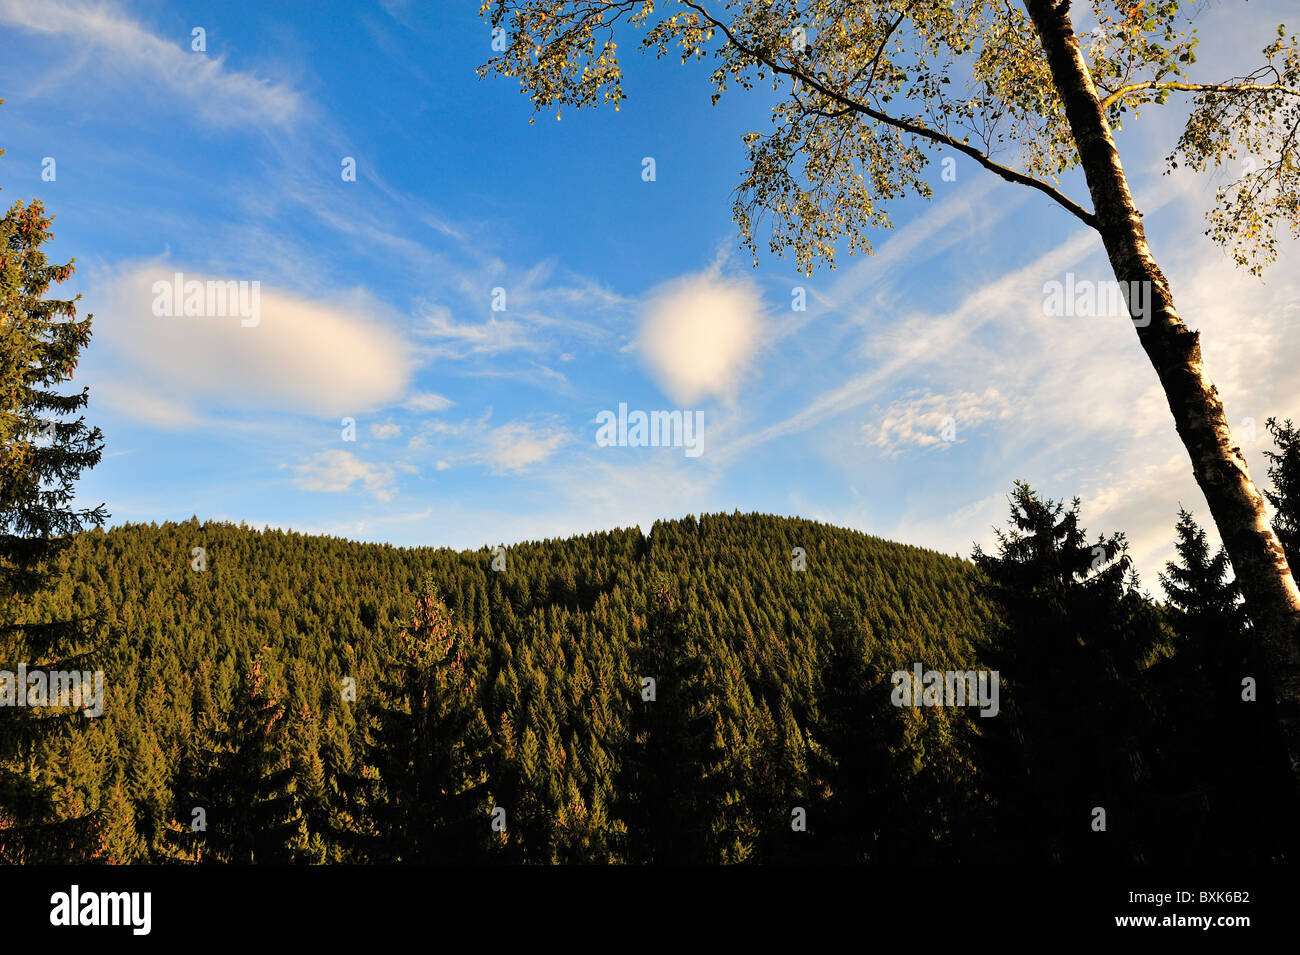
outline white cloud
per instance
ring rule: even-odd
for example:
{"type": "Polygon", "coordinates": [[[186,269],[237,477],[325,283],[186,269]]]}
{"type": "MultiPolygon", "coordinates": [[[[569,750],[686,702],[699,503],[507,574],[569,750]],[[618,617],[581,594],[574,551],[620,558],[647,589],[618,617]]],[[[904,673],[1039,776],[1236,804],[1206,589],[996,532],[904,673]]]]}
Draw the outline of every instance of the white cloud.
{"type": "Polygon", "coordinates": [[[185,430],[200,423],[199,417],[176,401],[175,397],[143,390],[121,381],[105,380],[95,385],[92,392],[92,403],[97,404],[102,401],[107,407],[132,419],[156,428],[167,430],[185,430]]]}
{"type": "Polygon", "coordinates": [[[227,69],[221,58],[190,50],[190,36],[183,37],[185,44],[160,37],[109,4],[48,0],[35,4],[19,0],[0,0],[0,23],[68,41],[93,54],[84,60],[104,65],[106,78],[133,72],[140,81],[140,91],[165,90],[182,97],[208,123],[225,127],[239,123],[288,125],[303,111],[301,97],[287,85],[271,82],[249,72],[227,69]]]}
{"type": "Polygon", "coordinates": [[[756,350],[760,333],[760,295],[753,283],[747,279],[729,280],[710,272],[677,280],[658,290],[647,304],[639,342],[641,354],[661,387],[675,400],[688,405],[709,395],[731,402],[756,350]]]}
{"type": "Polygon", "coordinates": [[[435,346],[430,350],[434,356],[458,359],[474,354],[493,354],[516,349],[536,350],[538,346],[530,337],[526,328],[520,322],[507,318],[499,320],[493,315],[485,322],[477,324],[455,322],[450,309],[443,306],[431,306],[426,311],[424,325],[416,331],[420,334],[440,340],[443,344],[435,346]]]}
{"type": "MultiPolygon", "coordinates": [[[[1010,273],[971,293],[955,311],[897,323],[872,336],[873,352],[885,365],[862,376],[871,384],[854,397],[862,398],[921,375],[948,388],[949,394],[995,392],[1006,399],[996,417],[1013,419],[1015,425],[967,439],[993,453],[978,473],[971,473],[969,490],[982,496],[975,511],[952,510],[936,520],[932,501],[897,524],[896,536],[909,542],[947,545],[971,538],[988,542],[988,507],[1020,477],[1051,497],[1081,497],[1084,522],[1092,534],[1124,532],[1145,586],[1158,592],[1157,573],[1171,556],[1177,510],[1183,504],[1212,532],[1212,521],[1171,418],[1166,399],[1129,323],[1123,319],[1046,318],[1033,288],[1010,273]]],[[[1262,424],[1269,415],[1295,415],[1300,407],[1300,324],[1295,321],[1297,281],[1279,270],[1265,285],[1238,269],[1212,245],[1178,248],[1164,263],[1184,320],[1201,331],[1206,363],[1257,484],[1268,482],[1261,450],[1270,443],[1262,424]],[[1256,440],[1250,441],[1248,419],[1253,419],[1256,440]]],[[[875,431],[890,448],[933,420],[933,409],[901,402],[890,406],[896,425],[875,431]]],[[[1043,277],[1090,260],[1096,253],[1069,240],[1031,266],[1043,277]]]]}
{"type": "Polygon", "coordinates": [[[361,460],[350,452],[341,450],[327,450],[296,466],[298,476],[295,482],[298,487],[305,490],[332,493],[347,491],[355,484],[360,483],[380,501],[386,502],[392,499],[395,493],[393,470],[386,465],[369,463],[361,460]]]}
{"type": "Polygon", "coordinates": [[[401,426],[393,423],[385,423],[381,424],[371,424],[370,431],[371,436],[378,440],[386,440],[400,435],[402,431],[401,426]]]}
{"type": "MultiPolygon", "coordinates": [[[[293,293],[261,286],[259,323],[245,328],[240,317],[166,317],[153,314],[155,280],[171,282],[179,270],[187,281],[209,277],[157,261],[112,274],[95,292],[96,346],[112,357],[108,388],[128,397],[118,404],[128,414],[146,407],[145,396],[175,406],[168,414],[181,415],[188,409],[238,409],[302,413],[322,417],[350,415],[391,404],[406,392],[414,364],[408,343],[375,317],[384,309],[362,292],[336,295],[325,301],[304,299],[293,293]]],[[[156,411],[136,414],[137,418],[157,417],[156,411]]]]}
{"type": "Polygon", "coordinates": [[[1033,354],[1023,340],[1028,335],[1040,336],[1049,359],[1059,360],[1059,344],[1047,348],[1046,340],[1058,332],[1043,323],[1041,288],[1044,275],[1054,275],[1099,247],[1094,234],[1079,231],[1023,268],[1009,272],[963,296],[956,308],[944,314],[911,313],[900,317],[886,313],[879,314],[862,348],[868,369],[821,392],[790,416],[732,440],[715,453],[728,459],[769,441],[806,431],[822,422],[886,394],[902,377],[920,372],[953,383],[954,390],[973,385],[986,386],[995,370],[1010,376],[1003,393],[1014,396],[1022,391],[1015,373],[1025,354],[1033,354]],[[975,344],[976,334],[992,324],[1016,346],[1005,355],[975,344]]]}
{"type": "Polygon", "coordinates": [[[886,408],[879,421],[864,424],[861,429],[865,443],[878,448],[887,456],[897,456],[905,446],[928,447],[949,447],[951,442],[962,441],[967,430],[987,421],[1008,418],[1012,412],[1010,402],[993,386],[980,393],[961,391],[948,394],[929,394],[893,402],[886,408]],[[951,425],[953,438],[944,438],[945,427],[951,425]]]}
{"type": "Polygon", "coordinates": [[[521,471],[545,461],[561,446],[570,440],[570,436],[561,430],[543,428],[523,422],[513,422],[493,429],[487,434],[487,447],[482,457],[498,471],[521,471]]]}
{"type": "Polygon", "coordinates": [[[428,392],[414,392],[401,405],[408,410],[416,412],[435,412],[444,410],[455,404],[451,400],[439,394],[428,392]]]}

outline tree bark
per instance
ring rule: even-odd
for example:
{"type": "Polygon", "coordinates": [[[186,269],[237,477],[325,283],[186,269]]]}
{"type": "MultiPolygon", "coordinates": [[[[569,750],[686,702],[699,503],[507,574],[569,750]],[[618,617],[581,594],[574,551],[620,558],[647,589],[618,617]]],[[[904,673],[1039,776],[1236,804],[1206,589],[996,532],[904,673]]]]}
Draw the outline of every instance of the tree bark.
{"type": "Polygon", "coordinates": [[[1149,282],[1150,324],[1135,322],[1138,337],[1163,387],[1180,436],[1190,457],[1195,477],[1204,494],[1244,594],[1247,612],[1258,635],[1294,778],[1300,779],[1300,594],[1282,548],[1270,525],[1263,497],[1250,478],[1244,456],[1231,435],[1217,391],[1203,363],[1198,333],[1188,328],[1177,313],[1168,282],[1154,260],[1146,240],[1141,214],[1134,203],[1110,128],[1071,22],[1068,0],[1024,0],[1038,35],[1078,150],[1097,219],[1097,226],[1117,282],[1149,282]]]}

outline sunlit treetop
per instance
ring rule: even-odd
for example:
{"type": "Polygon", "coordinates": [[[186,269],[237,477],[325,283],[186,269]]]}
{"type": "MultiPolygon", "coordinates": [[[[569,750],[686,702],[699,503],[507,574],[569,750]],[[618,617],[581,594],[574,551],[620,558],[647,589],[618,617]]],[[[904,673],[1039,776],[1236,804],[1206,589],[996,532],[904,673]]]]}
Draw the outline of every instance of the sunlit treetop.
{"type": "MultiPolygon", "coordinates": [[[[630,33],[642,52],[712,62],[713,103],[732,88],[772,87],[772,128],[745,134],[750,165],[737,190],[733,212],[745,246],[756,255],[762,219],[770,220],[767,244],[775,255],[791,250],[805,273],[821,261],[834,266],[836,246],[844,240],[850,253],[870,253],[869,229],[890,226],[887,201],[910,194],[931,196],[925,168],[937,151],[959,151],[1002,178],[1042,191],[1082,222],[1095,226],[1093,213],[1063,192],[1060,175],[1079,165],[1079,155],[1038,37],[1026,10],[1006,0],[698,0],[487,0],[479,10],[504,40],[504,48],[478,71],[517,78],[539,112],[619,103],[625,98],[618,37],[630,33]]],[[[1241,163],[1239,175],[1219,190],[1206,233],[1255,273],[1275,258],[1277,228],[1286,225],[1298,236],[1296,133],[1300,123],[1300,68],[1297,39],[1280,27],[1253,71],[1215,82],[1194,78],[1197,2],[1093,0],[1072,10],[1081,50],[1112,128],[1181,92],[1192,96],[1190,120],[1167,161],[1202,171],[1241,163]]]]}

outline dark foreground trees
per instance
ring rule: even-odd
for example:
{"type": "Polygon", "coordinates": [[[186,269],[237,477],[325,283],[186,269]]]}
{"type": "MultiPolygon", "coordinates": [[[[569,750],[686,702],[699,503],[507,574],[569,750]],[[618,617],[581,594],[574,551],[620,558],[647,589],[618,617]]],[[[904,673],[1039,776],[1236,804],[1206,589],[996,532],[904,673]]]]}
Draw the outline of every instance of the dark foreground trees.
{"type": "Polygon", "coordinates": [[[1003,679],[1003,713],[987,727],[982,765],[999,801],[999,827],[993,844],[1010,857],[1062,861],[1141,861],[1148,853],[1140,803],[1154,767],[1149,764],[1159,745],[1160,725],[1153,695],[1141,674],[1163,636],[1158,612],[1136,591],[1122,534],[1089,541],[1079,522],[1079,500],[1069,505],[1042,499],[1026,484],[1017,484],[1012,495],[1010,527],[998,533],[998,554],[975,550],[975,561],[988,578],[988,595],[1001,612],[986,655],[1003,679]]]}
{"type": "Polygon", "coordinates": [[[1274,529],[1293,567],[1300,559],[1300,432],[1289,419],[1281,423],[1273,417],[1267,420],[1267,427],[1277,446],[1277,450],[1264,452],[1270,463],[1268,471],[1273,487],[1264,493],[1275,510],[1274,529]]]}
{"type": "Polygon", "coordinates": [[[996,822],[988,847],[995,857],[1023,860],[1136,862],[1287,859],[1295,854],[1297,795],[1282,747],[1270,684],[1261,675],[1259,646],[1245,618],[1225,551],[1211,552],[1205,533],[1185,510],[1178,516],[1176,553],[1160,578],[1169,602],[1164,608],[1150,602],[1129,570],[1123,535],[1088,540],[1079,521],[1079,500],[1066,505],[1041,498],[1024,484],[1015,486],[1010,527],[998,535],[997,554],[974,553],[999,614],[985,655],[1003,674],[1005,716],[990,722],[977,747],[977,762],[994,797],[996,822]]]}
{"type": "Polygon", "coordinates": [[[1150,678],[1162,694],[1161,722],[1166,728],[1164,762],[1168,768],[1163,809],[1186,833],[1185,850],[1192,861],[1210,852],[1236,860],[1287,858],[1297,849],[1296,789],[1281,750],[1273,690],[1263,665],[1260,644],[1245,615],[1225,549],[1211,550],[1207,535],[1187,510],[1180,509],[1176,532],[1176,555],[1161,576],[1169,624],[1176,637],[1168,656],[1151,667],[1150,678]]]}

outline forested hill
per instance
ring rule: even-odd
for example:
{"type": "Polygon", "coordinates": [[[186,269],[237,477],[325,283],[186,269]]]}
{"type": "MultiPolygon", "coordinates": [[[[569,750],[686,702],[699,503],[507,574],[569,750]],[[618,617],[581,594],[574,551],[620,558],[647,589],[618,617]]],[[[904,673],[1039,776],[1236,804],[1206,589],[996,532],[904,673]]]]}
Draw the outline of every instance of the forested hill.
{"type": "Polygon", "coordinates": [[[1187,573],[1180,609],[1155,605],[1126,571],[1117,537],[1104,544],[1113,560],[1101,568],[1075,513],[1017,486],[1015,515],[1026,536],[1000,538],[1000,555],[974,554],[975,563],[808,521],[759,515],[714,515],[552,541],[470,551],[407,549],[209,522],[129,526],[77,536],[49,571],[50,588],[16,613],[19,625],[87,618],[83,655],[35,653],[0,664],[103,670],[103,712],[9,710],[61,730],[14,757],[38,825],[16,828],[0,817],[0,858],[10,861],[282,863],[643,862],[1205,861],[1209,856],[1246,861],[1293,858],[1299,815],[1264,683],[1256,696],[1257,648],[1220,576],[1187,573]],[[924,671],[998,671],[996,700],[895,699],[893,673],[924,671]]]}
{"type": "Polygon", "coordinates": [[[414,597],[431,586],[462,623],[488,635],[502,619],[529,620],[539,613],[549,626],[575,627],[574,637],[596,624],[616,643],[635,619],[646,616],[648,595],[665,586],[690,609],[691,616],[737,653],[750,645],[794,647],[825,632],[835,612],[866,621],[878,636],[944,648],[961,647],[987,620],[973,586],[973,567],[968,561],[812,521],[739,513],[655,523],[648,537],[635,528],[509,546],[494,563],[495,548],[459,552],[443,548],[405,548],[193,519],[187,522],[124,526],[82,534],[60,559],[55,585],[34,604],[33,618],[100,615],[100,646],[128,651],[131,665],[149,659],[192,665],[278,656],[331,671],[365,659],[408,621],[414,597]]]}
{"type": "MultiPolygon", "coordinates": [[[[411,629],[415,600],[429,591],[445,604],[474,665],[474,721],[483,723],[484,797],[508,810],[506,834],[492,851],[526,861],[670,858],[674,851],[645,841],[648,807],[627,789],[644,711],[710,713],[716,736],[680,753],[720,801],[699,839],[675,839],[684,859],[784,858],[792,808],[829,797],[816,737],[828,715],[818,701],[835,631],[854,633],[856,668],[875,658],[874,677],[895,666],[977,667],[971,641],[988,622],[970,562],[806,520],[736,513],[656,523],[647,538],[636,528],[479,551],[397,547],[210,522],[131,525],[83,534],[61,556],[53,587],[34,601],[28,620],[97,616],[90,658],[106,672],[104,716],[72,723],[63,745],[45,756],[65,815],[98,812],[108,819],[102,855],[122,861],[158,858],[175,849],[163,831],[174,819],[210,860],[384,858],[373,845],[365,853],[337,837],[339,778],[361,771],[384,684],[402,629],[411,629]],[[229,812],[269,794],[236,790],[264,785],[291,793],[290,834],[282,841],[240,831],[229,812]],[[264,729],[284,739],[261,754],[240,709],[251,695],[284,716],[264,729]],[[246,759],[245,781],[212,778],[217,761],[246,759]],[[270,784],[279,751],[292,772],[289,785],[270,784]],[[644,703],[642,676],[658,679],[658,702],[644,703]],[[191,836],[195,806],[206,808],[207,832],[191,836]]],[[[922,737],[933,732],[947,750],[961,713],[912,724],[898,712],[898,738],[887,740],[909,775],[933,768],[922,737]]],[[[915,819],[928,839],[943,839],[944,823],[923,813],[915,819]]],[[[706,800],[685,785],[683,800],[706,800]]]]}

